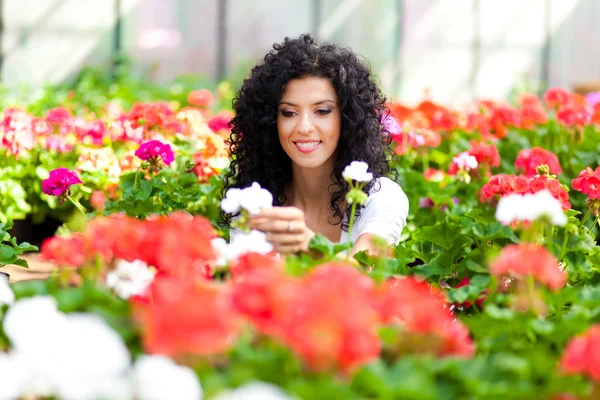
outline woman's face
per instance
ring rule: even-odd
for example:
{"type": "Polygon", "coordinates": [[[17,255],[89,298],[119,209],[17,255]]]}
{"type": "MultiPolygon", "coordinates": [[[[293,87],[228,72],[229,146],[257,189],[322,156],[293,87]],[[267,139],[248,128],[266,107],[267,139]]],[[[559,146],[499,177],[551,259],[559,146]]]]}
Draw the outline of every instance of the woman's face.
{"type": "Polygon", "coordinates": [[[282,147],[294,164],[301,168],[310,169],[326,166],[333,168],[333,156],[339,142],[341,121],[341,113],[338,107],[338,100],[335,90],[328,79],[317,77],[306,77],[301,79],[293,79],[288,82],[278,107],[277,125],[279,138],[282,147]]]}

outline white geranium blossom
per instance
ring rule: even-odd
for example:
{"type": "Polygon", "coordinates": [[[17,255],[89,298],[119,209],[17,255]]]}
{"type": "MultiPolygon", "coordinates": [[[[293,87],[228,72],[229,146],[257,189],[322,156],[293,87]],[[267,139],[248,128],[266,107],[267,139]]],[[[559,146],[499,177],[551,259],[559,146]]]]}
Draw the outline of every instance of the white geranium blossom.
{"type": "Polygon", "coordinates": [[[237,188],[231,188],[226,191],[225,197],[221,202],[221,208],[225,213],[232,214],[237,213],[240,209],[239,198],[240,200],[242,190],[237,188]]]}
{"type": "Polygon", "coordinates": [[[224,251],[224,255],[227,260],[233,260],[246,253],[252,252],[256,253],[267,254],[273,250],[273,246],[266,239],[266,234],[260,231],[253,230],[248,233],[239,234],[235,236],[224,251]]]}
{"type": "Polygon", "coordinates": [[[12,305],[15,300],[15,296],[10,286],[8,277],[5,275],[0,275],[0,306],[5,305],[12,305]]]}
{"type": "Polygon", "coordinates": [[[250,214],[254,214],[258,213],[261,209],[268,208],[272,207],[273,200],[273,196],[268,190],[264,189],[255,181],[250,187],[243,189],[240,197],[239,202],[241,208],[247,210],[250,214]]]}
{"type": "Polygon", "coordinates": [[[211,240],[211,246],[217,255],[215,264],[218,266],[225,266],[227,263],[227,256],[226,258],[228,244],[225,239],[221,238],[222,237],[218,237],[211,240]]]}
{"type": "Polygon", "coordinates": [[[130,364],[129,353],[121,338],[98,316],[90,314],[65,314],[58,311],[55,300],[50,297],[38,296],[17,301],[7,312],[4,322],[4,329],[13,346],[12,353],[22,361],[28,371],[21,395],[28,396],[56,397],[67,400],[121,399],[130,397],[129,385],[126,379],[130,364]]]}
{"type": "Polygon", "coordinates": [[[363,183],[364,182],[370,182],[373,178],[373,174],[368,172],[368,164],[362,161],[351,161],[350,165],[346,166],[342,174],[343,178],[348,182],[354,181],[363,183]]]}
{"type": "Polygon", "coordinates": [[[26,385],[31,373],[26,363],[22,358],[13,353],[0,353],[0,375],[2,382],[0,385],[0,399],[15,399],[20,398],[25,391],[26,385]]]}
{"type": "Polygon", "coordinates": [[[217,395],[216,400],[292,400],[292,397],[289,396],[278,387],[274,385],[261,382],[251,382],[234,390],[223,392],[217,395]]]}
{"type": "Polygon", "coordinates": [[[465,151],[454,157],[452,161],[455,164],[462,170],[469,171],[478,168],[478,163],[475,157],[471,155],[465,151]]]}
{"type": "Polygon", "coordinates": [[[567,222],[567,218],[562,208],[561,202],[552,196],[550,192],[544,189],[533,194],[512,194],[502,197],[498,203],[495,216],[498,221],[504,224],[510,224],[514,222],[529,221],[534,221],[544,216],[548,217],[553,224],[559,226],[564,226],[567,222]]]}
{"type": "Polygon", "coordinates": [[[147,264],[140,260],[134,260],[132,263],[124,260],[119,260],[116,265],[115,269],[111,271],[107,274],[106,281],[107,286],[115,290],[118,296],[124,299],[127,299],[134,295],[142,295],[153,280],[156,272],[149,268],[147,264]]]}
{"type": "Polygon", "coordinates": [[[251,214],[256,214],[262,209],[272,207],[273,200],[273,196],[268,190],[261,188],[257,182],[254,182],[251,186],[243,189],[233,188],[227,190],[225,197],[221,202],[221,209],[225,212],[231,214],[236,213],[241,209],[245,209],[251,214]]]}
{"type": "Polygon", "coordinates": [[[202,388],[196,375],[190,368],[178,365],[168,358],[163,356],[144,356],[136,361],[132,376],[134,396],[138,400],[169,400],[173,399],[182,400],[201,400],[203,396],[202,388]]]}

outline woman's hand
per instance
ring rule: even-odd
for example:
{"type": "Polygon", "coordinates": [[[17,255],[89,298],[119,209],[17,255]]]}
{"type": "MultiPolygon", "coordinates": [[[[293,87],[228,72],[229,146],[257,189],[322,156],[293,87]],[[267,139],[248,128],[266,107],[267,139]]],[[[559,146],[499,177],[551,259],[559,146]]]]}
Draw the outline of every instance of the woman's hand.
{"type": "Polygon", "coordinates": [[[250,228],[265,232],[267,236],[267,240],[273,245],[275,251],[285,254],[291,254],[301,252],[308,252],[310,242],[315,233],[306,226],[304,215],[303,211],[295,207],[272,207],[274,208],[264,209],[257,214],[250,217],[250,228]]]}

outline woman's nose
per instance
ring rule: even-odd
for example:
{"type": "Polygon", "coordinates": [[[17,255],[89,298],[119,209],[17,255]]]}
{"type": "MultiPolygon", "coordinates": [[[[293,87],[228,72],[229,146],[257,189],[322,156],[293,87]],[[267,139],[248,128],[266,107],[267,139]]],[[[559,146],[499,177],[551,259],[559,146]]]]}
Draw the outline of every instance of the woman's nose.
{"type": "Polygon", "coordinates": [[[314,128],[314,126],[309,114],[302,114],[298,123],[296,129],[299,133],[311,133],[314,128]]]}

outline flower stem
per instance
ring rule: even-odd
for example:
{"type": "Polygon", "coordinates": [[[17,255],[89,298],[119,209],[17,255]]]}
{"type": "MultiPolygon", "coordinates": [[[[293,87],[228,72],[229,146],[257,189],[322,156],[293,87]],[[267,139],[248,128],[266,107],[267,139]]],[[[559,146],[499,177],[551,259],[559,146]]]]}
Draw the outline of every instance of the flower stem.
{"type": "Polygon", "coordinates": [[[589,208],[588,210],[584,216],[584,217],[581,222],[582,226],[584,224],[591,213],[591,211],[589,208]]]}
{"type": "Polygon", "coordinates": [[[560,253],[558,259],[562,262],[565,255],[569,236],[567,230],[565,229],[564,237],[560,253]]]}
{"type": "Polygon", "coordinates": [[[352,233],[355,217],[356,208],[357,206],[355,202],[352,205],[350,218],[349,222],[348,237],[348,244],[347,248],[348,252],[348,256],[353,245],[352,238],[352,233]]]}
{"type": "Polygon", "coordinates": [[[135,189],[137,188],[137,184],[139,172],[141,168],[141,164],[137,169],[134,181],[134,185],[133,188],[135,189]]]}
{"type": "Polygon", "coordinates": [[[77,201],[73,199],[70,195],[67,195],[67,199],[85,216],[87,216],[87,212],[83,206],[77,201]]]}

